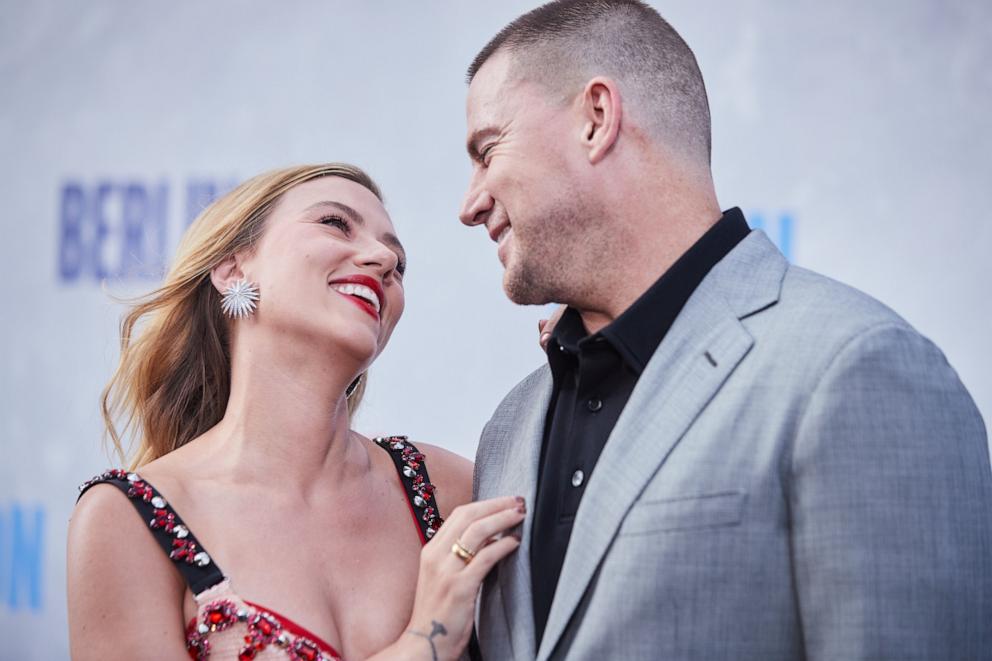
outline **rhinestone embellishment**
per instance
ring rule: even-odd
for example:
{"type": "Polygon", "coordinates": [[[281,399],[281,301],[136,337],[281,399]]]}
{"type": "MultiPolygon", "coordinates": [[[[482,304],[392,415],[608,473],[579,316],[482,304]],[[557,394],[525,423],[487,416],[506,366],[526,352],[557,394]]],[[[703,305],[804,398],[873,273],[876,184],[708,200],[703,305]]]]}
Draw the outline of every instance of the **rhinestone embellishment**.
{"type": "Polygon", "coordinates": [[[197,630],[193,630],[187,634],[186,643],[186,647],[190,657],[196,661],[201,661],[209,658],[210,650],[210,642],[203,633],[197,630]]]}
{"type": "Polygon", "coordinates": [[[210,604],[205,610],[203,614],[202,623],[199,629],[201,633],[220,631],[227,629],[237,621],[236,608],[233,602],[229,600],[222,600],[210,604]]]}
{"type": "Polygon", "coordinates": [[[282,624],[269,613],[260,611],[250,618],[248,625],[248,633],[244,638],[246,645],[242,649],[239,655],[239,660],[252,659],[269,645],[274,643],[278,645],[279,640],[284,639],[288,645],[288,638],[282,630],[282,624]]]}
{"type": "Polygon", "coordinates": [[[127,495],[133,498],[139,498],[145,502],[150,502],[154,496],[154,492],[151,486],[139,479],[131,482],[131,486],[128,490],[127,495]]]}
{"type": "Polygon", "coordinates": [[[289,657],[294,661],[317,661],[322,658],[319,648],[315,643],[303,637],[299,637],[289,649],[289,657]]]}
{"type": "Polygon", "coordinates": [[[425,538],[429,540],[434,536],[443,522],[435,507],[431,506],[431,500],[437,488],[428,482],[423,467],[425,455],[409,444],[405,436],[391,436],[375,439],[376,443],[398,456],[402,462],[401,473],[406,480],[412,495],[411,501],[416,509],[421,510],[420,518],[426,525],[423,529],[425,538]]]}
{"type": "Polygon", "coordinates": [[[169,510],[166,500],[156,493],[153,488],[135,473],[117,469],[111,469],[89,480],[79,487],[81,492],[96,483],[109,480],[127,481],[127,496],[150,504],[155,508],[147,525],[154,530],[162,530],[174,536],[169,556],[173,561],[204,567],[208,566],[211,562],[210,556],[199,548],[193,539],[186,539],[190,537],[189,529],[181,524],[176,524],[176,514],[169,510]]]}
{"type": "Polygon", "coordinates": [[[274,615],[263,610],[246,607],[238,609],[231,600],[221,598],[202,607],[202,614],[195,627],[191,626],[187,631],[186,645],[191,657],[199,661],[205,661],[210,658],[210,647],[209,634],[227,629],[239,623],[246,626],[247,632],[243,637],[244,643],[237,657],[240,661],[255,659],[260,653],[271,645],[282,650],[288,659],[295,661],[341,661],[338,657],[322,651],[317,643],[307,637],[291,635],[274,615]]]}
{"type": "Polygon", "coordinates": [[[154,518],[149,522],[149,526],[153,529],[163,529],[167,532],[174,532],[175,528],[175,514],[164,509],[156,509],[154,512],[154,518]]]}

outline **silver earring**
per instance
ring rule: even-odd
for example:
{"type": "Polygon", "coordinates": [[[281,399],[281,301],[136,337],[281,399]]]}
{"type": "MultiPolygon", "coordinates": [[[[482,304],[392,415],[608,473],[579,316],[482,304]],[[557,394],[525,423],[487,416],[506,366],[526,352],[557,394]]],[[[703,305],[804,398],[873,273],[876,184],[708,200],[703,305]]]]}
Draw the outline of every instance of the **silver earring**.
{"type": "Polygon", "coordinates": [[[225,314],[234,319],[246,318],[252,315],[256,308],[256,302],[259,298],[258,286],[242,278],[227,288],[223,295],[222,302],[222,309],[225,314]]]}

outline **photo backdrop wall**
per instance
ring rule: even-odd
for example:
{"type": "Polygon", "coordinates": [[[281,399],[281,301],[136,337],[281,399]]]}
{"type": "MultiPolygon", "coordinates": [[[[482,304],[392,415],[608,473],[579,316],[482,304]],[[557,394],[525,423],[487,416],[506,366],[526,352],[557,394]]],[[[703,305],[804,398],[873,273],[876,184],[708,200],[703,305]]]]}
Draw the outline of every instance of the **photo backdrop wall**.
{"type": "MultiPolygon", "coordinates": [[[[64,596],[65,531],[78,484],[110,464],[102,446],[98,396],[117,359],[117,323],[124,307],[114,300],[154,288],[184,227],[210,199],[246,177],[267,169],[301,162],[352,161],[366,168],[380,182],[397,229],[408,250],[407,310],[386,352],[372,369],[370,389],[356,426],[366,434],[404,433],[472,457],[480,429],[506,390],[541,362],[535,323],[547,310],[513,307],[500,291],[501,267],[483,230],[462,228],[455,215],[470,172],[464,149],[464,71],[474,54],[505,23],[538,3],[529,1],[307,2],[129,3],[105,0],[82,3],[12,0],[0,4],[0,183],[3,193],[0,295],[0,659],[68,658],[64,596]]],[[[992,308],[989,303],[992,236],[984,199],[992,181],[990,122],[992,91],[992,5],[981,0],[876,2],[751,0],[709,3],[654,1],[695,50],[709,88],[713,118],[713,166],[722,205],[743,207],[752,225],[762,227],[793,261],[851,284],[885,301],[942,347],[987,418],[992,412],[992,308]]]]}

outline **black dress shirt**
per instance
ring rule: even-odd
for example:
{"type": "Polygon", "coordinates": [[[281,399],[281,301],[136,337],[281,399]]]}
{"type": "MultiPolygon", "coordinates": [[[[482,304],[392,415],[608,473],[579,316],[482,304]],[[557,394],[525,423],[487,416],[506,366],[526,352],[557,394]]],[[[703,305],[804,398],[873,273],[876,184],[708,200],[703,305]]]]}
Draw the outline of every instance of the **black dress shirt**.
{"type": "Polygon", "coordinates": [[[553,389],[546,421],[541,455],[530,552],[535,629],[538,642],[542,638],[570,536],[574,518],[587,483],[604,446],[642,372],[694,290],[714,265],[730,252],[750,231],[741,211],[733,207],[620,316],[596,334],[589,336],[577,311],[568,308],[553,331],[546,351],[553,377],[553,389]]]}

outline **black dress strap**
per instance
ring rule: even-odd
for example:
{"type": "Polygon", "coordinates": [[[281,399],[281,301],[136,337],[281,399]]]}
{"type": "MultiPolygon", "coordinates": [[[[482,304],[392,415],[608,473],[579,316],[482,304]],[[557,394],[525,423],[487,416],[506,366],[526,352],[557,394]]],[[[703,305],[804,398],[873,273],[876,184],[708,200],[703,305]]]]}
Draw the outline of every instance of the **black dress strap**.
{"type": "Polygon", "coordinates": [[[155,488],[137,474],[118,469],[111,469],[93,478],[79,487],[79,498],[90,488],[101,483],[112,484],[125,494],[148,525],[153,536],[168,557],[174,561],[178,570],[195,596],[225,579],[222,571],[205,551],[179,516],[155,488]]]}
{"type": "MultiPolygon", "coordinates": [[[[443,522],[439,515],[434,493],[436,489],[430,481],[423,455],[405,436],[378,437],[373,441],[389,452],[397,468],[424,544],[432,537],[443,522]],[[416,515],[418,511],[422,512],[421,516],[416,515]]],[[[468,647],[470,661],[482,661],[482,655],[475,628],[473,627],[468,647]]]]}
{"type": "Polygon", "coordinates": [[[436,488],[430,481],[425,462],[425,456],[404,436],[377,437],[374,442],[389,453],[396,467],[405,490],[423,544],[431,539],[443,523],[434,495],[436,488]]]}

